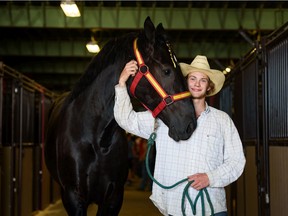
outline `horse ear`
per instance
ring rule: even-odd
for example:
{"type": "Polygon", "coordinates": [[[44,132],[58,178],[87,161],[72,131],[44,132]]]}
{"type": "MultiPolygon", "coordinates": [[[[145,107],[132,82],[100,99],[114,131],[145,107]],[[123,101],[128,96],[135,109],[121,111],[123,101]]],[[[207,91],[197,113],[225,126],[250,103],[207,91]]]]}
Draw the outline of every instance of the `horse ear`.
{"type": "Polygon", "coordinates": [[[159,23],[156,29],[156,32],[157,36],[161,36],[164,40],[165,41],[170,41],[171,38],[167,34],[162,24],[161,22],[160,25],[159,23]]]}
{"type": "Polygon", "coordinates": [[[148,16],[145,21],[144,24],[144,29],[145,35],[149,42],[150,41],[153,45],[155,42],[155,32],[156,30],[154,25],[149,16],[148,16]]]}
{"type": "Polygon", "coordinates": [[[165,33],[165,30],[161,22],[159,25],[158,23],[158,27],[157,25],[156,31],[160,33],[161,35],[161,33],[165,33]]]}
{"type": "Polygon", "coordinates": [[[160,25],[159,23],[156,29],[156,34],[159,35],[163,36],[165,40],[167,39],[166,34],[166,32],[161,22],[160,25]]]}

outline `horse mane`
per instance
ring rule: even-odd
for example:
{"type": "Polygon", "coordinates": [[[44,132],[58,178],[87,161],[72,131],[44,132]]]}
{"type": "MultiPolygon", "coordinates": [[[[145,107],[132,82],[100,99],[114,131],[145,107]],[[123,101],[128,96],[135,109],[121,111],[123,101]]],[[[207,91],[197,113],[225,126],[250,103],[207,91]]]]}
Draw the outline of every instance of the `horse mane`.
{"type": "Polygon", "coordinates": [[[93,57],[91,61],[88,65],[83,74],[77,82],[71,92],[68,96],[65,102],[64,106],[69,104],[83,92],[89,86],[90,86],[103,70],[110,65],[117,64],[121,63],[120,67],[127,63],[127,58],[128,60],[132,59],[131,50],[133,50],[133,39],[137,37],[137,33],[133,32],[122,36],[116,37],[114,39],[110,39],[104,46],[98,54],[93,57]]]}

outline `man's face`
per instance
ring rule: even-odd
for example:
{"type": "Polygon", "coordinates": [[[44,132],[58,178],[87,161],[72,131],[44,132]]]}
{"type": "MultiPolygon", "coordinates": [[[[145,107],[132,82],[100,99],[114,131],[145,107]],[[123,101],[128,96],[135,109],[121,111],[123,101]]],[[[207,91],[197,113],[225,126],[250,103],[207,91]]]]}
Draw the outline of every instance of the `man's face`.
{"type": "Polygon", "coordinates": [[[193,72],[188,75],[188,77],[187,81],[189,90],[192,95],[193,99],[198,99],[205,98],[206,96],[206,92],[209,91],[209,78],[206,74],[199,72],[193,72]]]}

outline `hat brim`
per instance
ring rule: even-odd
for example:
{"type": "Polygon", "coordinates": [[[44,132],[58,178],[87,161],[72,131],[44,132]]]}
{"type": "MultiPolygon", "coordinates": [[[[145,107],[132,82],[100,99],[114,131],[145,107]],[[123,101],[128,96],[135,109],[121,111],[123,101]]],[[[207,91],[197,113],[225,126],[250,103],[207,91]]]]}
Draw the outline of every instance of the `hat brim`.
{"type": "Polygon", "coordinates": [[[207,69],[197,68],[185,63],[179,63],[183,76],[185,77],[189,74],[193,73],[194,72],[200,72],[206,74],[209,78],[214,84],[214,91],[212,92],[208,92],[210,93],[206,95],[208,96],[212,96],[218,93],[222,88],[224,84],[225,80],[225,76],[221,71],[213,69],[207,69]]]}

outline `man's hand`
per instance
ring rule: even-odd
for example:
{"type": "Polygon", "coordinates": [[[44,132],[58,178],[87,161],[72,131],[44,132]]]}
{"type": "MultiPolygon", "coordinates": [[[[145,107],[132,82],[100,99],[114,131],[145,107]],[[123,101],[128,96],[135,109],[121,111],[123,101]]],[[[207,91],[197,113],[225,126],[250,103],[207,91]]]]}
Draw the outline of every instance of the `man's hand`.
{"type": "Polygon", "coordinates": [[[192,187],[197,190],[200,190],[208,186],[209,186],[209,179],[206,173],[199,173],[189,176],[188,177],[188,181],[195,181],[191,184],[191,188],[192,187]]]}
{"type": "Polygon", "coordinates": [[[132,60],[128,62],[125,66],[121,73],[119,80],[119,86],[123,87],[124,86],[126,85],[126,81],[127,81],[130,75],[133,76],[135,76],[136,72],[137,72],[138,68],[137,62],[134,60],[132,60]]]}

